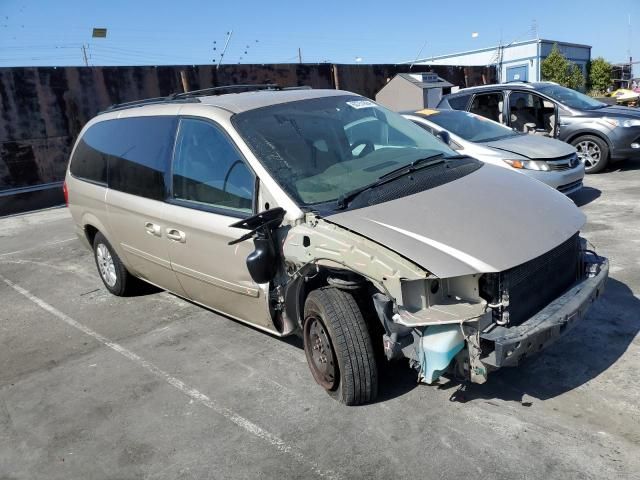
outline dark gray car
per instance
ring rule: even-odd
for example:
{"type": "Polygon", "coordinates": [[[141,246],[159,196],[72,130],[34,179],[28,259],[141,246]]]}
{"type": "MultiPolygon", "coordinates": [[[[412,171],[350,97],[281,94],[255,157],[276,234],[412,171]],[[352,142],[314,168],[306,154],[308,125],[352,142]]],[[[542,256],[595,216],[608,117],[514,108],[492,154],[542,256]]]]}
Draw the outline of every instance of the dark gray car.
{"type": "Polygon", "coordinates": [[[610,106],[578,92],[550,82],[514,82],[462,89],[455,93],[444,97],[438,105],[439,109],[467,110],[510,126],[519,131],[558,138],[575,146],[587,173],[596,173],[605,168],[608,163],[628,159],[640,159],[640,109],[618,106],[610,106]]]}

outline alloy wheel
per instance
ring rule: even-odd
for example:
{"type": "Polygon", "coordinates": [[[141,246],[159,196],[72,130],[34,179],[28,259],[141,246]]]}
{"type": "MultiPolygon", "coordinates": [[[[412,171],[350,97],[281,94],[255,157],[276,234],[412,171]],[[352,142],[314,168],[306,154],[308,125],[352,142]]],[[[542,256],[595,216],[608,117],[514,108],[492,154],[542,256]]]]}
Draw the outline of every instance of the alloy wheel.
{"type": "Polygon", "coordinates": [[[592,169],[600,162],[602,157],[602,153],[600,148],[595,142],[588,140],[579,142],[576,146],[577,152],[579,159],[584,163],[586,171],[592,169]]]}
{"type": "Polygon", "coordinates": [[[96,249],[96,257],[99,270],[101,276],[107,285],[111,287],[114,287],[117,281],[117,276],[114,262],[109,250],[104,244],[100,243],[96,249]]]}

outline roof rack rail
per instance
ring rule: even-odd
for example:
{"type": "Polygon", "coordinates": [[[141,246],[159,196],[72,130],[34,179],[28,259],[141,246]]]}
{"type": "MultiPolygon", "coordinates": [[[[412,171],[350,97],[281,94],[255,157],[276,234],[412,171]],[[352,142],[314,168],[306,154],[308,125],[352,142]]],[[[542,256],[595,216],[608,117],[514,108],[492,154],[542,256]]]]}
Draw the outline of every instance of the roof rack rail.
{"type": "Polygon", "coordinates": [[[199,100],[195,98],[183,99],[179,99],[173,100],[169,97],[155,97],[151,98],[133,101],[116,104],[114,104],[97,113],[99,114],[116,111],[133,107],[148,105],[157,104],[167,103],[171,101],[180,101],[184,103],[192,103],[199,102],[199,100]]]}
{"type": "Polygon", "coordinates": [[[239,84],[237,85],[232,85],[213,87],[185,92],[180,92],[171,94],[165,97],[157,97],[115,104],[111,105],[98,114],[111,112],[132,107],[173,102],[195,103],[201,101],[196,97],[211,95],[220,95],[240,91],[239,93],[251,91],[268,90],[278,91],[289,90],[298,90],[311,89],[311,86],[302,86],[282,87],[277,84],[239,84]]]}
{"type": "Polygon", "coordinates": [[[239,84],[237,85],[232,85],[213,87],[197,90],[172,94],[167,98],[172,100],[211,95],[219,95],[226,91],[230,93],[239,90],[245,92],[259,90],[280,90],[283,88],[276,84],[239,84]]]}

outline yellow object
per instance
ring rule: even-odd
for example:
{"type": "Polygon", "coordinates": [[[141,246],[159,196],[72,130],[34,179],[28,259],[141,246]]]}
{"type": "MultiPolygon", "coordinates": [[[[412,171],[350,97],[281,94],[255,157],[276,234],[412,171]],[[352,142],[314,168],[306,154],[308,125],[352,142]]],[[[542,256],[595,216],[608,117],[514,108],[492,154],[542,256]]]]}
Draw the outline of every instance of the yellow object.
{"type": "Polygon", "coordinates": [[[439,113],[437,112],[439,111],[432,109],[423,109],[418,111],[417,111],[414,113],[427,116],[431,115],[439,113]]]}

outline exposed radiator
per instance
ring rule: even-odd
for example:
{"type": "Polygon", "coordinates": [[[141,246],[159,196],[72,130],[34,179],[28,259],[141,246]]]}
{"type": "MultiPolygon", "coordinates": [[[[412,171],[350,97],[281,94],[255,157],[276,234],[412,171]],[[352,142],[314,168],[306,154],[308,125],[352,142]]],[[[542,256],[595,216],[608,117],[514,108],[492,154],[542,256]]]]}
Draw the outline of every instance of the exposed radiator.
{"type": "Polygon", "coordinates": [[[511,325],[518,325],[525,321],[567,290],[577,281],[579,272],[579,238],[577,233],[562,244],[542,255],[525,263],[502,272],[486,274],[481,278],[480,287],[482,297],[491,303],[496,304],[508,298],[508,306],[494,309],[493,316],[495,322],[511,325]]]}

